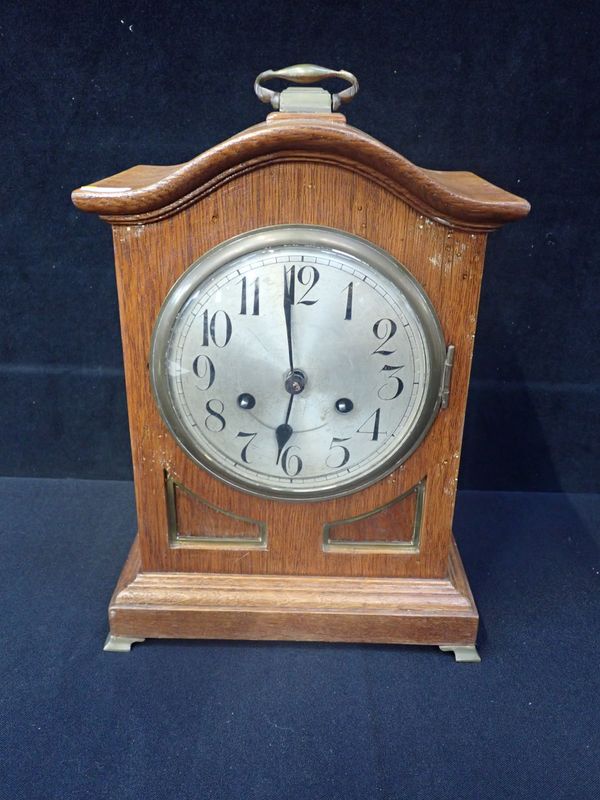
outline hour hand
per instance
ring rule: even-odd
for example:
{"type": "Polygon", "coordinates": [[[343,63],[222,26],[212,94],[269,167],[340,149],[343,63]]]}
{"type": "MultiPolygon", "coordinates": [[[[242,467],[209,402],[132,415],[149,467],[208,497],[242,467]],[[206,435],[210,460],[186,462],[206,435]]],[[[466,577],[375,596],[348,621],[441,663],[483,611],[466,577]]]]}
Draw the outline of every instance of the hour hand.
{"type": "Polygon", "coordinates": [[[277,455],[276,464],[279,464],[282,452],[293,433],[293,428],[288,423],[280,424],[275,431],[278,447],[278,453],[277,455]]]}
{"type": "Polygon", "coordinates": [[[275,433],[278,446],[278,453],[277,455],[276,464],[279,464],[280,459],[283,449],[293,434],[293,428],[289,425],[289,421],[291,413],[294,398],[294,394],[290,394],[290,398],[289,400],[284,423],[283,423],[276,428],[275,433]]]}

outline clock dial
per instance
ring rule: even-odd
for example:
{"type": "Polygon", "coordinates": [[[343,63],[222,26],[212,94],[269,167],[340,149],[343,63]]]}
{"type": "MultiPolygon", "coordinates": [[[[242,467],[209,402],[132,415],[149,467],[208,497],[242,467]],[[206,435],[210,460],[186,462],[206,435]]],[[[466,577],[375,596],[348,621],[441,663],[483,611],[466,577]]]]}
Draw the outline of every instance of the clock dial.
{"type": "Polygon", "coordinates": [[[221,478],[248,491],[266,495],[306,499],[343,494],[366,486],[406,459],[425,434],[439,406],[444,345],[439,323],[421,287],[396,260],[363,240],[335,230],[303,226],[283,226],[251,232],[221,245],[191,266],[169,294],[156,324],[151,357],[153,386],[163,418],[182,447],[194,459],[221,478]]]}

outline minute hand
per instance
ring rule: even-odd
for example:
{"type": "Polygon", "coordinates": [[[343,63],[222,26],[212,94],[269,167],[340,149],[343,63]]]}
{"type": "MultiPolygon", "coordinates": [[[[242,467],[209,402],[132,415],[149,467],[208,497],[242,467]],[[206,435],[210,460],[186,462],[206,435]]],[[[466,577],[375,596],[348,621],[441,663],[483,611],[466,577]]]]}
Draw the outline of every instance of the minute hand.
{"type": "Polygon", "coordinates": [[[288,275],[284,266],[284,292],[283,299],[288,349],[288,353],[290,372],[294,371],[292,336],[291,323],[291,308],[293,301],[293,297],[295,273],[295,266],[292,266],[290,272],[290,281],[288,284],[288,275]]]}

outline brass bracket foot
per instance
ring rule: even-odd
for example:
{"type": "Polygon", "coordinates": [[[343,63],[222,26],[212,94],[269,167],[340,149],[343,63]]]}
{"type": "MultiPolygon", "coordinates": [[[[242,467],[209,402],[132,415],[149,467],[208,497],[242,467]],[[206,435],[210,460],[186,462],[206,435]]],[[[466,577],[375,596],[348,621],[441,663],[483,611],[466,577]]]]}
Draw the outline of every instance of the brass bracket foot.
{"type": "Polygon", "coordinates": [[[455,657],[455,662],[480,662],[481,660],[475,645],[440,645],[439,649],[444,652],[453,652],[455,657]]]}
{"type": "Polygon", "coordinates": [[[123,636],[117,636],[109,633],[106,639],[103,649],[104,651],[117,652],[130,652],[131,646],[134,643],[146,641],[144,638],[127,637],[123,636]]]}

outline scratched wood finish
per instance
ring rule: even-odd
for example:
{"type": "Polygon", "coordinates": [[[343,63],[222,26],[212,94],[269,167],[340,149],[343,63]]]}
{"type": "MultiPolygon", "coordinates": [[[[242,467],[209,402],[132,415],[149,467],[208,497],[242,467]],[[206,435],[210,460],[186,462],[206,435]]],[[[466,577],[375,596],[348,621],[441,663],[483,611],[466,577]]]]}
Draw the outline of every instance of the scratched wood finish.
{"type": "Polygon", "coordinates": [[[441,576],[445,573],[458,469],[462,429],[486,235],[454,231],[421,215],[396,196],[361,175],[329,164],[287,162],[265,166],[237,177],[178,214],[158,222],[113,228],[123,328],[124,354],[138,510],[142,564],[145,570],[325,575],[441,576]],[[153,325],[171,285],[194,260],[223,240],[258,226],[297,222],[323,225],[356,233],[393,254],[420,281],[439,314],[446,341],[456,346],[450,406],[439,414],[423,444],[403,466],[373,486],[347,497],[315,503],[293,503],[256,498],[229,487],[190,461],[164,427],[152,395],[147,364],[153,325]],[[242,554],[228,551],[175,550],[168,548],[164,472],[215,506],[245,517],[267,521],[269,549],[242,554]],[[419,554],[358,554],[324,553],[321,545],[323,524],[364,514],[395,499],[425,477],[426,485],[419,554]]]}
{"type": "Polygon", "coordinates": [[[420,169],[372,138],[346,125],[341,115],[296,117],[272,115],[269,120],[176,167],[137,167],[73,193],[78,208],[99,213],[112,224],[118,286],[139,532],[136,544],[111,603],[111,631],[116,635],[215,636],[455,643],[473,643],[478,618],[451,534],[463,425],[487,232],[528,212],[529,204],[468,173],[443,173],[420,169]],[[186,458],[163,425],[150,389],[148,362],[151,334],[158,312],[171,286],[192,262],[225,239],[262,226],[297,223],[323,225],[359,235],[388,251],[409,269],[426,291],[440,318],[446,342],[456,347],[449,408],[441,411],[420,447],[401,467],[374,485],[350,496],[326,501],[297,503],[260,499],[227,486],[186,458]],[[265,521],[268,533],[267,549],[170,547],[164,474],[216,507],[248,519],[265,521]],[[323,525],[365,514],[394,500],[421,481],[426,482],[418,552],[324,552],[323,525]],[[371,612],[347,608],[345,598],[364,584],[371,593],[371,612]],[[248,597],[251,581],[261,609],[239,608],[227,597],[248,597]],[[304,591],[304,600],[290,612],[281,607],[294,587],[304,591]],[[433,609],[431,598],[444,584],[448,605],[439,613],[433,609]],[[168,586],[186,607],[168,600],[168,586]],[[217,581],[206,595],[207,575],[217,581]],[[139,629],[142,616],[148,625],[139,629]]]}
{"type": "Polygon", "coordinates": [[[420,168],[377,140],[346,124],[343,115],[293,115],[271,114],[266,122],[245,130],[184,164],[172,166],[155,166],[141,165],[77,190],[73,197],[76,205],[83,210],[106,215],[113,224],[152,221],[175,213],[234,177],[260,165],[299,157],[304,162],[313,159],[320,163],[327,161],[356,172],[360,171],[398,195],[424,214],[465,230],[491,230],[526,215],[530,209],[527,201],[509,193],[468,172],[445,172],[420,168]]]}
{"type": "Polygon", "coordinates": [[[148,573],[140,570],[138,541],[137,537],[110,605],[109,616],[111,633],[116,636],[146,638],[198,638],[292,640],[470,645],[476,641],[478,617],[456,546],[452,539],[447,577],[440,579],[325,578],[321,577],[222,575],[186,573],[148,573]]]}

